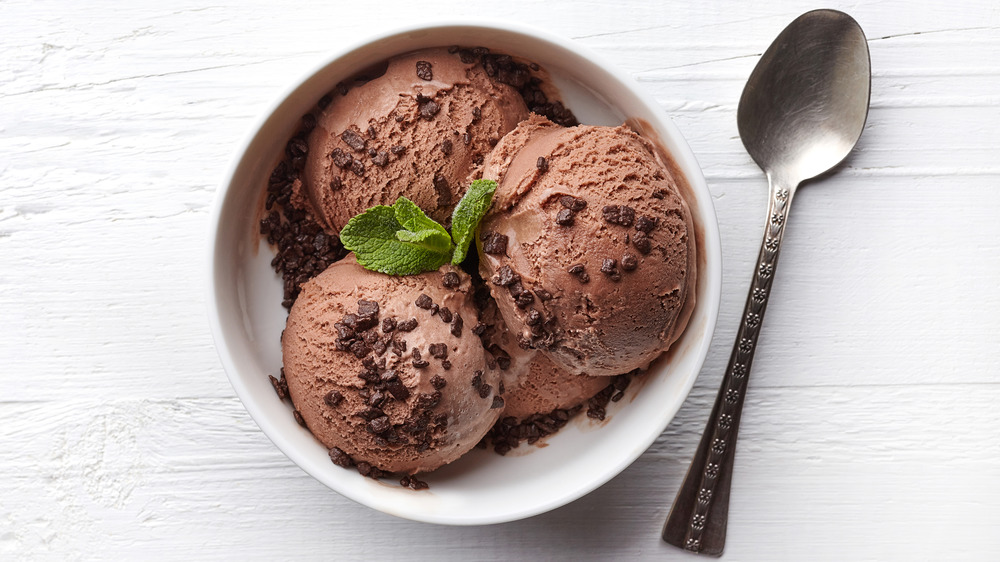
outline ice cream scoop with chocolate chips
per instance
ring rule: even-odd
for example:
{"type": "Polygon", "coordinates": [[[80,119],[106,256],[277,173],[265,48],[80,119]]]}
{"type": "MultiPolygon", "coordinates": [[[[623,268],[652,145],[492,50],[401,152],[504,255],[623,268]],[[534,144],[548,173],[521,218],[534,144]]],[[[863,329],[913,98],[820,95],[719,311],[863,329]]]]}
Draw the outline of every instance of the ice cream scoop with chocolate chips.
{"type": "Polygon", "coordinates": [[[308,150],[302,180],[295,183],[293,205],[308,210],[328,232],[338,233],[350,218],[375,205],[391,205],[401,194],[409,198],[434,219],[445,224],[468,185],[469,177],[501,137],[529,115],[523,99],[516,89],[489,77],[477,58],[467,59],[442,47],[418,51],[393,58],[382,75],[332,96],[332,101],[323,108],[305,144],[308,150]]]}
{"type": "Polygon", "coordinates": [[[330,450],[333,461],[344,466],[357,465],[363,473],[378,476],[380,471],[414,474],[429,471],[453,461],[476,445],[497,420],[504,406],[498,369],[488,367],[487,354],[479,338],[470,330],[476,319],[469,276],[452,266],[413,276],[390,276],[362,269],[351,254],[305,284],[290,312],[282,339],[284,370],[288,393],[303,424],[330,450]]]}
{"type": "Polygon", "coordinates": [[[696,271],[696,252],[692,218],[675,178],[650,143],[627,127],[580,126],[565,128],[534,115],[502,139],[484,163],[483,177],[499,182],[491,210],[479,225],[480,272],[490,286],[504,320],[524,348],[536,348],[573,373],[597,376],[615,375],[645,367],[681,335],[693,308],[696,271]]]}

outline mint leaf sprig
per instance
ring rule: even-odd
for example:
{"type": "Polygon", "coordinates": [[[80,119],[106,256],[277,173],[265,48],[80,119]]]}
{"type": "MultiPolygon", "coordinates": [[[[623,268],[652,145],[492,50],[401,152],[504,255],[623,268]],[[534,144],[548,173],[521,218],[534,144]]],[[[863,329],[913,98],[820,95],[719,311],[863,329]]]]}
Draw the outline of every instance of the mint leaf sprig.
{"type": "Polygon", "coordinates": [[[359,264],[370,270],[393,275],[411,275],[434,270],[449,262],[458,266],[466,258],[477,226],[489,208],[497,186],[495,180],[474,180],[453,211],[451,233],[424,213],[416,204],[404,197],[399,197],[392,206],[375,206],[350,219],[340,233],[341,244],[347,249],[354,252],[359,264]]]}

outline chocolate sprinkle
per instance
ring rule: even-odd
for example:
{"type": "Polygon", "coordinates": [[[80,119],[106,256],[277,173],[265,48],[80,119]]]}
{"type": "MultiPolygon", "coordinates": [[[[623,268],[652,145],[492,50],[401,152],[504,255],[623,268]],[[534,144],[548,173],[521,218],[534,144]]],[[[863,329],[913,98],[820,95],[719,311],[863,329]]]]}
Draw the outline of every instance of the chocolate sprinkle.
{"type": "Polygon", "coordinates": [[[366,143],[363,137],[352,129],[346,129],[341,135],[342,140],[355,151],[361,151],[365,149],[366,143]]]}
{"type": "Polygon", "coordinates": [[[415,301],[415,305],[419,308],[424,309],[431,309],[434,304],[432,300],[429,296],[425,294],[421,294],[415,301]]]}
{"type": "Polygon", "coordinates": [[[625,206],[612,205],[603,207],[602,212],[602,216],[606,222],[626,227],[632,226],[635,220],[635,211],[631,207],[625,206]]]}
{"type": "Polygon", "coordinates": [[[436,102],[426,97],[423,102],[419,102],[419,109],[418,109],[420,117],[426,120],[431,120],[440,111],[440,107],[436,102]]]}
{"type": "Polygon", "coordinates": [[[324,398],[324,401],[328,406],[336,408],[344,399],[343,394],[337,390],[332,390],[326,394],[324,398]]]}
{"type": "Polygon", "coordinates": [[[637,257],[633,254],[625,252],[621,259],[621,266],[624,271],[633,271],[637,268],[638,264],[637,257]]]}
{"type": "Polygon", "coordinates": [[[460,279],[457,273],[453,272],[448,272],[443,275],[442,280],[442,284],[444,287],[453,289],[460,286],[460,279]]]}
{"type": "Polygon", "coordinates": [[[619,281],[621,277],[617,265],[617,260],[610,258],[605,258],[602,263],[601,272],[614,281],[619,281]]]}
{"type": "Polygon", "coordinates": [[[635,226],[635,230],[643,232],[647,234],[651,232],[658,224],[658,219],[653,217],[649,217],[645,215],[641,215],[636,219],[635,226]]]}
{"type": "Polygon", "coordinates": [[[429,61],[420,60],[416,62],[416,73],[417,77],[421,79],[426,81],[430,81],[433,79],[432,66],[429,61]]]}
{"type": "Polygon", "coordinates": [[[644,255],[649,254],[651,250],[651,242],[648,236],[642,232],[637,232],[632,239],[632,244],[638,251],[644,255]]]}
{"type": "Polygon", "coordinates": [[[488,254],[493,255],[505,255],[508,241],[508,236],[495,232],[490,232],[481,234],[481,239],[483,242],[483,251],[488,254]]]}
{"type": "Polygon", "coordinates": [[[560,197],[559,202],[565,208],[574,212],[578,212],[583,210],[587,207],[587,203],[585,200],[568,195],[564,195],[560,197]]]}
{"type": "Polygon", "coordinates": [[[349,468],[354,465],[354,463],[350,456],[345,453],[344,451],[337,447],[334,447],[329,450],[329,455],[333,463],[338,466],[345,468],[349,468]]]}
{"type": "Polygon", "coordinates": [[[448,346],[443,343],[433,343],[429,345],[429,352],[431,356],[437,359],[446,359],[448,355],[448,346]]]}
{"type": "Polygon", "coordinates": [[[331,157],[335,165],[340,168],[347,168],[351,166],[353,162],[353,158],[347,153],[340,148],[335,148],[331,153],[331,157]]]}

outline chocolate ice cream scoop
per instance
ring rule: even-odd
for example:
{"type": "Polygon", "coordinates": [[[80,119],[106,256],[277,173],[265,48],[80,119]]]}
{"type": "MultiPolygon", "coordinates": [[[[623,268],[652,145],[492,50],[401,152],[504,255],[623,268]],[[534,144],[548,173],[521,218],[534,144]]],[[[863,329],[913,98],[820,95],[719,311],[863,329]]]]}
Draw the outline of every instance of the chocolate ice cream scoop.
{"type": "Polygon", "coordinates": [[[404,194],[438,222],[446,225],[452,210],[468,186],[469,176],[499,139],[529,115],[523,100],[515,88],[492,80],[479,64],[462,62],[461,56],[441,47],[414,52],[391,59],[383,75],[348,90],[345,94],[334,94],[332,101],[323,111],[308,138],[308,151],[303,178],[295,184],[293,204],[310,210],[327,232],[339,232],[351,217],[375,205],[389,205],[404,194]]]}
{"type": "Polygon", "coordinates": [[[506,323],[523,348],[539,349],[570,372],[595,376],[616,375],[646,366],[680,336],[693,310],[696,255],[692,216],[670,171],[651,144],[627,127],[578,126],[565,129],[535,115],[503,138],[484,164],[483,177],[499,182],[492,208],[479,227],[480,271],[488,283],[506,323]]]}
{"type": "Polygon", "coordinates": [[[365,462],[381,470],[411,474],[429,471],[452,461],[474,447],[495,422],[503,408],[498,369],[489,369],[482,343],[470,329],[476,318],[468,275],[448,265],[435,272],[403,277],[385,275],[362,269],[351,254],[306,284],[291,310],[282,338],[284,373],[290,396],[301,420],[330,451],[335,463],[345,464],[365,462]]]}

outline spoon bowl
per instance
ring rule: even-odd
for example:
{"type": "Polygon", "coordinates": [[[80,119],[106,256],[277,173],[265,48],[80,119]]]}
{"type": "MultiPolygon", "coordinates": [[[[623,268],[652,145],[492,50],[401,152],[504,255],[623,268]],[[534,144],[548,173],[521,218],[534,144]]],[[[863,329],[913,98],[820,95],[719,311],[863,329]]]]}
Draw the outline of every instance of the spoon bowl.
{"type": "Polygon", "coordinates": [[[778,175],[792,185],[824,173],[838,164],[850,153],[862,133],[868,112],[870,95],[870,63],[866,37],[857,22],[847,14],[831,10],[815,10],[797,18],[780,34],[762,56],[748,80],[740,99],[737,120],[739,134],[747,151],[758,165],[770,175],[778,175]]]}
{"type": "Polygon", "coordinates": [[[740,326],[723,381],[701,441],[663,529],[663,541],[686,550],[718,556],[724,548],[728,519],[728,508],[737,436],[750,370],[770,292],[792,199],[799,183],[831,170],[849,154],[860,137],[867,117],[870,92],[870,62],[866,38],[859,25],[847,14],[831,10],[814,10],[795,19],[768,48],[751,75],[740,100],[737,119],[740,135],[749,154],[767,174],[770,190],[764,235],[740,326]]]}

